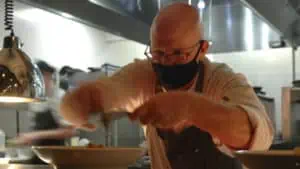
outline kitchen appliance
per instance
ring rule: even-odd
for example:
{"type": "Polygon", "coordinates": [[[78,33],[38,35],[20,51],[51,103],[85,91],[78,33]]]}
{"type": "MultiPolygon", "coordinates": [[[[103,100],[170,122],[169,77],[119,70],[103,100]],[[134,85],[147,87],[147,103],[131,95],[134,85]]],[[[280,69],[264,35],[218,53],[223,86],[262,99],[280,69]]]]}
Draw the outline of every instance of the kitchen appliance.
{"type": "Polygon", "coordinates": [[[282,112],[281,116],[282,124],[282,133],[283,141],[288,141],[299,142],[300,140],[300,88],[298,87],[283,87],[282,90],[282,112]]]}

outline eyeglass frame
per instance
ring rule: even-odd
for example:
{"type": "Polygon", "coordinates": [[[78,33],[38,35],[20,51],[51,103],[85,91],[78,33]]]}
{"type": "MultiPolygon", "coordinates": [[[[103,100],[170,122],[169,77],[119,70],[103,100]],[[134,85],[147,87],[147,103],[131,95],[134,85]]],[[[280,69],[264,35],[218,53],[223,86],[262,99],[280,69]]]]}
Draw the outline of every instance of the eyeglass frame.
{"type": "MultiPolygon", "coordinates": [[[[175,53],[179,51],[180,52],[183,50],[187,50],[190,49],[192,50],[183,54],[185,54],[189,56],[191,55],[191,54],[194,50],[194,48],[198,46],[199,43],[201,45],[198,47],[202,47],[204,42],[206,41],[204,40],[199,40],[199,41],[195,43],[195,44],[190,47],[184,48],[179,48],[173,49],[173,50],[172,54],[166,54],[166,51],[165,53],[164,51],[165,54],[161,56],[164,56],[162,57],[170,56],[175,55],[173,56],[177,55],[179,57],[180,54],[182,54],[182,53],[176,54],[175,53]]],[[[147,45],[146,50],[145,48],[144,54],[147,58],[148,60],[152,60],[149,58],[153,58],[148,55],[152,55],[151,52],[151,48],[150,46],[152,45],[147,45]],[[149,47],[150,48],[149,52],[150,51],[149,53],[148,51],[149,47]]],[[[151,42],[147,43],[150,44],[151,44],[151,42]]]]}

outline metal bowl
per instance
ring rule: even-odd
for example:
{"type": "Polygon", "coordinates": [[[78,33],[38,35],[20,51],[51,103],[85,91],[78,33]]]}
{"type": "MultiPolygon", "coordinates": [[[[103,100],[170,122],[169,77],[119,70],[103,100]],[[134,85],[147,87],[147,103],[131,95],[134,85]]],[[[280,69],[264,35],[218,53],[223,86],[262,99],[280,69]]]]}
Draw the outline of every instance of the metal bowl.
{"type": "Polygon", "coordinates": [[[39,147],[32,147],[33,150],[40,159],[49,164],[54,166],[56,168],[63,169],[68,168],[68,169],[72,168],[101,169],[127,169],[128,166],[134,163],[138,158],[142,156],[143,149],[139,148],[98,148],[76,147],[52,146],[43,146],[39,147]]]}
{"type": "Polygon", "coordinates": [[[270,151],[239,151],[235,152],[235,155],[247,168],[252,169],[295,169],[300,168],[300,158],[299,154],[295,153],[295,151],[291,150],[272,150],[270,151]]]}

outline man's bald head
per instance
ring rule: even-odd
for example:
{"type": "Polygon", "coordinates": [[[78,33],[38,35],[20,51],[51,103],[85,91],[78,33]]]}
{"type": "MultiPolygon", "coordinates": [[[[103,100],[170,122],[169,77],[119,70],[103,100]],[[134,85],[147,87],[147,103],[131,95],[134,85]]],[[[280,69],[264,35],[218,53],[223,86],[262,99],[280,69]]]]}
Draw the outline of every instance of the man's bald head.
{"type": "Polygon", "coordinates": [[[151,47],[156,48],[182,48],[189,47],[194,44],[198,41],[203,38],[203,32],[202,27],[197,9],[191,6],[186,3],[172,3],[172,4],[160,10],[156,17],[155,17],[153,22],[151,26],[151,47]]]}

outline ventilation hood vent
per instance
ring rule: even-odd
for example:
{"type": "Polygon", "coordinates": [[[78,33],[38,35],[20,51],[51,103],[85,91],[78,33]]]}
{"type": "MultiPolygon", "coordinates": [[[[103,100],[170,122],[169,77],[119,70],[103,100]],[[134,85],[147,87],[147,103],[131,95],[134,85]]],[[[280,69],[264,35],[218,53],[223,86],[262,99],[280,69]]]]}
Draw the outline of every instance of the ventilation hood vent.
{"type": "MultiPolygon", "coordinates": [[[[256,50],[270,48],[269,43],[275,41],[280,41],[283,34],[280,29],[272,24],[268,25],[271,21],[260,16],[259,10],[252,10],[251,5],[247,4],[251,9],[247,8],[238,0],[78,0],[70,2],[72,0],[18,0],[20,1],[59,14],[64,11],[76,17],[74,20],[84,23],[125,38],[145,44],[149,43],[149,35],[150,25],[154,17],[160,8],[172,2],[178,1],[187,2],[199,9],[199,14],[202,18],[205,29],[206,39],[212,41],[212,45],[209,52],[212,53],[220,53],[238,51],[256,50]],[[203,1],[201,5],[198,4],[203,1]]],[[[267,0],[242,0],[245,1],[254,1],[261,2],[267,0]]],[[[277,10],[272,10],[272,15],[275,19],[273,12],[277,10]]],[[[283,1],[281,0],[271,0],[274,1],[283,1]]],[[[277,15],[281,12],[275,12],[277,15]]]]}

